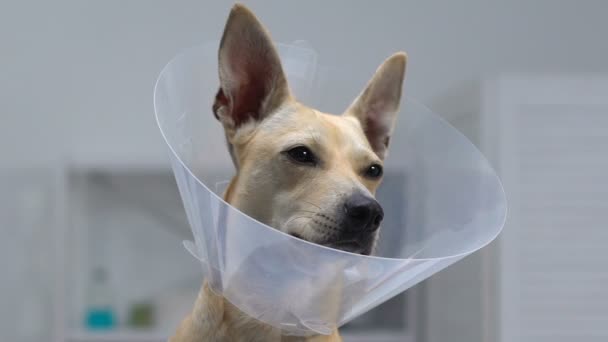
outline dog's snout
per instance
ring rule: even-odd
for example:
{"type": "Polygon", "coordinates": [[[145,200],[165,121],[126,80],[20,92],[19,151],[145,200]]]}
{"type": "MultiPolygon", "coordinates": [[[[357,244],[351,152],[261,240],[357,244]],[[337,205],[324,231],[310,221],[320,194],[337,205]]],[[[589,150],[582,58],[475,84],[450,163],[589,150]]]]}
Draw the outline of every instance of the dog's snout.
{"type": "Polygon", "coordinates": [[[379,203],[374,198],[361,194],[355,194],[348,198],[344,204],[345,220],[346,229],[354,232],[357,231],[374,231],[378,229],[384,215],[383,210],[379,203]]]}

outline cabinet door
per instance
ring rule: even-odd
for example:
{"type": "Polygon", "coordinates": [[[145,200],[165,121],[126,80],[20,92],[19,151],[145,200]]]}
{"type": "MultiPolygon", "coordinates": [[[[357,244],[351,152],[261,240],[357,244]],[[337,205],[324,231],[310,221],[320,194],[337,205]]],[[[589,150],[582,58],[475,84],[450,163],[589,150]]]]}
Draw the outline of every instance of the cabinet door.
{"type": "Polygon", "coordinates": [[[550,342],[571,341],[608,341],[608,200],[608,78],[559,76],[529,77],[520,75],[500,78],[486,87],[486,103],[483,118],[483,143],[497,166],[505,187],[509,204],[507,224],[499,241],[497,309],[499,313],[498,335],[503,342],[518,341],[550,342]]]}
{"type": "Polygon", "coordinates": [[[57,301],[54,295],[56,288],[55,266],[57,261],[57,212],[59,207],[56,200],[58,195],[57,174],[52,168],[15,168],[0,170],[0,239],[0,268],[2,272],[0,288],[0,341],[39,342],[52,340],[54,329],[58,322],[56,316],[57,301]]]}

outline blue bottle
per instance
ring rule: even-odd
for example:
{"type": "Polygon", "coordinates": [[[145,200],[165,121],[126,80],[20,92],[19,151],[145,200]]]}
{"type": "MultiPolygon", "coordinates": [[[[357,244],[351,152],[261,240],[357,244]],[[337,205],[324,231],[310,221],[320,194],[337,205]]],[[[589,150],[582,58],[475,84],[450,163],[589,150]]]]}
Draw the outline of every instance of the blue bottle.
{"type": "Polygon", "coordinates": [[[105,269],[98,267],[93,270],[91,282],[88,293],[87,305],[85,315],[85,325],[87,330],[96,331],[104,331],[116,329],[117,323],[116,314],[113,305],[113,299],[112,292],[109,285],[105,269]]]}

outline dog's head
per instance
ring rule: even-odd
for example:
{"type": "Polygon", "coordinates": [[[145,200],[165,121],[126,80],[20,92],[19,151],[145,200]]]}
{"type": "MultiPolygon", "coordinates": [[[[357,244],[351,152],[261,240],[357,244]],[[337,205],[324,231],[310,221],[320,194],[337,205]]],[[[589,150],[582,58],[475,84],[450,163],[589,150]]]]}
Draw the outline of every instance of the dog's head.
{"type": "Polygon", "coordinates": [[[298,102],[292,96],[276,50],[267,32],[252,13],[244,6],[236,5],[230,13],[219,48],[219,67],[220,85],[213,108],[215,115],[223,124],[230,152],[237,169],[237,174],[226,193],[227,201],[255,219],[295,236],[312,242],[361,254],[371,254],[376,241],[379,226],[383,218],[383,209],[374,197],[382,178],[383,165],[400,100],[407,56],[400,52],[387,59],[378,69],[368,85],[342,115],[325,114],[298,102]]]}

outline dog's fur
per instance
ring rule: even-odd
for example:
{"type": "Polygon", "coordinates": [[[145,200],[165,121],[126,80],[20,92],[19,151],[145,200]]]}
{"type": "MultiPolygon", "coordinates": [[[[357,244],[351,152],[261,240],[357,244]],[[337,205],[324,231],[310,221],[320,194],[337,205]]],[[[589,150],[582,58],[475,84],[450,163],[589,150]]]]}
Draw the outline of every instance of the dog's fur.
{"type": "MultiPolygon", "coordinates": [[[[237,170],[225,194],[226,201],[243,212],[260,221],[297,237],[313,242],[362,254],[371,254],[378,236],[377,227],[382,218],[381,210],[373,198],[382,176],[373,172],[380,168],[386,154],[400,100],[407,56],[401,52],[389,57],[378,69],[365,89],[341,116],[326,114],[297,102],[291,93],[277,53],[268,33],[252,12],[242,5],[235,5],[230,13],[220,45],[219,54],[220,87],[213,107],[214,113],[224,128],[229,150],[237,170]],[[374,208],[374,217],[353,233],[344,208],[354,199],[374,208]]],[[[191,314],[184,320],[170,342],[217,341],[342,341],[337,331],[328,336],[298,337],[282,336],[280,331],[245,315],[221,296],[211,291],[207,284],[203,284],[191,314]]]]}

